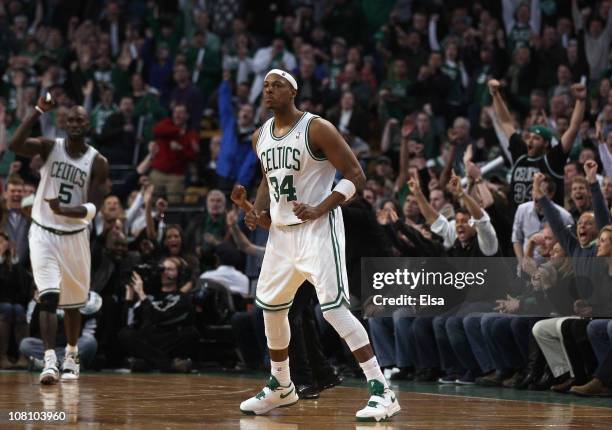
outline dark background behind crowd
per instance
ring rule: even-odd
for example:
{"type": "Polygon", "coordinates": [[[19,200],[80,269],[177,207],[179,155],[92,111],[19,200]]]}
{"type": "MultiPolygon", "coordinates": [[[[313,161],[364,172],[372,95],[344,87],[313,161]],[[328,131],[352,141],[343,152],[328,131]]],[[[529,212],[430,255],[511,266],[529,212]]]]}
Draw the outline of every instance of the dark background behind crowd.
{"type": "MultiPolygon", "coordinates": [[[[247,231],[229,196],[235,184],[244,185],[252,196],[262,176],[251,146],[251,135],[271,115],[261,105],[263,78],[272,67],[290,71],[299,83],[296,106],[330,119],[344,137],[367,173],[367,185],[357,198],[343,207],[352,310],[360,312],[360,258],[366,256],[516,256],[521,289],[502,297],[480,297],[448,316],[429,318],[405,313],[367,320],[380,365],[397,369],[391,378],[569,391],[584,395],[612,393],[612,330],[609,291],[587,289],[580,279],[600,279],[599,286],[612,288],[608,266],[612,248],[610,209],[612,205],[612,102],[610,42],[612,35],[612,2],[589,0],[420,1],[416,0],[255,1],[243,0],[118,1],[0,0],[0,174],[3,198],[0,203],[0,368],[37,366],[36,294],[29,268],[28,227],[42,160],[19,158],[7,148],[12,134],[43,93],[51,92],[57,108],[42,117],[36,135],[62,139],[67,110],[76,103],[88,109],[92,126],[88,141],[109,159],[113,188],[92,225],[92,288],[103,304],[87,308],[79,348],[86,368],[129,367],[135,370],[189,371],[194,362],[256,370],[267,363],[262,313],[251,304],[267,236],[266,230],[247,231]],[[483,166],[501,157],[493,170],[483,166]],[[541,316],[574,315],[546,320],[541,316]]],[[[324,390],[339,382],[337,365],[356,372],[354,363],[321,317],[309,285],[304,285],[292,311],[292,377],[302,385],[324,390]]]]}

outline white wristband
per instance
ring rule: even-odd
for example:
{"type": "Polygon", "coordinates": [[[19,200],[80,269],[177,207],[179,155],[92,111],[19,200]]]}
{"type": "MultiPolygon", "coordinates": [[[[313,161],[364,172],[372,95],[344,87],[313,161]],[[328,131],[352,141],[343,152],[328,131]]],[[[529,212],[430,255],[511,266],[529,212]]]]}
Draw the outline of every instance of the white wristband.
{"type": "Polygon", "coordinates": [[[87,202],[83,205],[86,209],[87,210],[87,214],[84,219],[88,221],[92,220],[96,215],[97,210],[96,206],[92,203],[87,202]]]}
{"type": "Polygon", "coordinates": [[[37,105],[34,106],[35,110],[37,110],[41,115],[45,113],[44,110],[37,105]]]}
{"type": "Polygon", "coordinates": [[[336,185],[333,190],[345,196],[345,201],[350,199],[356,192],[356,188],[353,182],[349,180],[345,179],[341,179],[336,185]]]}

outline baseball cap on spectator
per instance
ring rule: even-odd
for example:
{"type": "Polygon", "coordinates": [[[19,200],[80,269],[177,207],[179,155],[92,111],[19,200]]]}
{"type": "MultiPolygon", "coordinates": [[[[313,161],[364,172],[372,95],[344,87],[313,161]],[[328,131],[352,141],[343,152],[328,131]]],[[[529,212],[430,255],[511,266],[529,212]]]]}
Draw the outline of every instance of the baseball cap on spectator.
{"type": "Polygon", "coordinates": [[[550,142],[552,140],[553,136],[551,130],[544,126],[540,125],[534,125],[529,128],[528,131],[535,134],[539,135],[541,137],[546,141],[550,142]]]}
{"type": "Polygon", "coordinates": [[[231,244],[227,242],[223,242],[215,248],[214,253],[219,260],[219,265],[224,265],[236,267],[240,265],[241,259],[241,255],[239,251],[231,244]]]}

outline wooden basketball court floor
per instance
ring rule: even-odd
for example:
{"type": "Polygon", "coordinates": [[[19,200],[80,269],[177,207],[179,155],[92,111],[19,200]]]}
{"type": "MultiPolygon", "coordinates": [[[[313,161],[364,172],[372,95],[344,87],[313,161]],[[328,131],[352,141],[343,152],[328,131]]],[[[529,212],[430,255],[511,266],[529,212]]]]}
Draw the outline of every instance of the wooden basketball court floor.
{"type": "Polygon", "coordinates": [[[365,405],[367,394],[361,381],[349,380],[335,388],[324,392],[318,400],[304,400],[293,406],[275,411],[264,417],[245,416],[238,410],[239,402],[261,390],[265,376],[209,374],[178,375],[150,374],[84,373],[78,383],[62,383],[52,386],[38,385],[38,374],[22,372],[0,372],[0,429],[24,428],[145,429],[192,429],[288,430],[369,429],[509,429],[612,429],[612,399],[585,399],[551,393],[520,392],[513,390],[406,383],[394,386],[402,408],[402,413],[386,423],[357,423],[354,419],[355,411],[365,405]],[[9,412],[65,411],[68,417],[64,422],[9,421],[9,412]]]}

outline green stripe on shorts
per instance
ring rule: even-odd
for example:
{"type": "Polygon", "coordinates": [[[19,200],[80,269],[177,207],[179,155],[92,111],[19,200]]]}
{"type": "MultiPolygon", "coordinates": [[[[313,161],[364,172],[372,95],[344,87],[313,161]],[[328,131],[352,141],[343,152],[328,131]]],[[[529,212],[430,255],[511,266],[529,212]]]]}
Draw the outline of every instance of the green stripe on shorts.
{"type": "Polygon", "coordinates": [[[337,307],[342,301],[347,299],[344,296],[344,290],[343,279],[341,269],[342,268],[341,263],[340,248],[337,240],[337,236],[335,230],[335,210],[328,213],[328,218],[330,225],[330,230],[332,246],[334,257],[338,293],[336,297],[333,301],[321,304],[321,311],[326,310],[331,307],[337,307]]]}
{"type": "Polygon", "coordinates": [[[293,299],[289,302],[283,304],[273,305],[267,304],[256,297],[255,300],[255,304],[259,307],[265,310],[274,311],[278,311],[290,308],[293,302],[293,299]]]}

